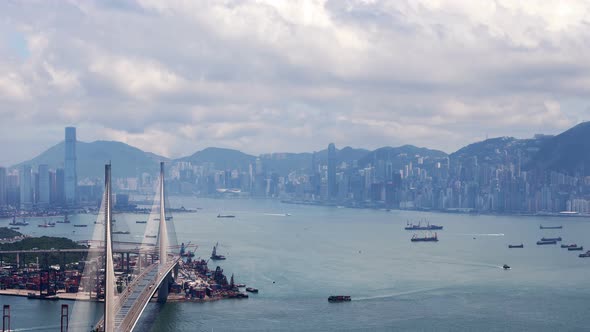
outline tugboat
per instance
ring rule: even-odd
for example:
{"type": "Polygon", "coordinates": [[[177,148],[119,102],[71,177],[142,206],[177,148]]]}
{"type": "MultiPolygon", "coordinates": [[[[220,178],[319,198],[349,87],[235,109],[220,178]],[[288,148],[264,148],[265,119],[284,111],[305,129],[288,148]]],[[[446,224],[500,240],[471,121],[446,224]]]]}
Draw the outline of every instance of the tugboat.
{"type": "Polygon", "coordinates": [[[331,302],[349,302],[351,301],[351,297],[350,296],[342,295],[337,295],[335,296],[329,296],[328,301],[331,302]]]}
{"type": "Polygon", "coordinates": [[[226,257],[222,255],[218,255],[216,249],[218,245],[218,243],[216,243],[216,244],[213,248],[213,250],[210,259],[213,260],[225,260],[226,258],[226,257]]]}
{"type": "Polygon", "coordinates": [[[546,226],[540,225],[540,229],[561,229],[564,227],[560,225],[561,226],[546,226]]]}
{"type": "Polygon", "coordinates": [[[427,226],[421,226],[420,221],[418,225],[415,225],[411,223],[407,222],[407,226],[403,229],[408,230],[442,230],[444,226],[432,225],[429,223],[427,223],[427,226]]]}
{"type": "Polygon", "coordinates": [[[248,292],[254,293],[258,293],[258,289],[251,287],[247,287],[246,290],[248,292]]]}
{"type": "Polygon", "coordinates": [[[561,237],[553,238],[546,238],[544,237],[540,240],[543,241],[562,241],[562,238],[561,237]]]}
{"type": "Polygon", "coordinates": [[[235,215],[226,215],[218,214],[217,218],[235,218],[235,215]]]}
{"type": "Polygon", "coordinates": [[[568,251],[581,251],[583,250],[583,246],[579,246],[581,247],[572,247],[568,248],[568,251]]]}
{"type": "Polygon", "coordinates": [[[522,244],[518,245],[508,245],[509,248],[524,248],[524,245],[522,244]]]}
{"type": "Polygon", "coordinates": [[[507,270],[512,268],[506,264],[504,264],[503,267],[504,270],[507,270]]]}
{"type": "Polygon", "coordinates": [[[420,237],[416,234],[413,235],[411,239],[411,242],[438,242],[437,233],[433,233],[435,234],[432,236],[428,236],[420,237]]]}

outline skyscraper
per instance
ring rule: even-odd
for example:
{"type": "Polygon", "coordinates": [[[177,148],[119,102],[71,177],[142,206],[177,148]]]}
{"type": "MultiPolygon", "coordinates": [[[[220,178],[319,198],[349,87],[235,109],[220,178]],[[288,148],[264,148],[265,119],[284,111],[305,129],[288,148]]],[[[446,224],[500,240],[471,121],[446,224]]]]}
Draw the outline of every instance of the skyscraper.
{"type": "Polygon", "coordinates": [[[327,175],[328,199],[336,198],[337,194],[336,175],[336,149],[334,143],[330,143],[328,147],[328,170],[327,175]]]}
{"type": "Polygon", "coordinates": [[[27,165],[23,165],[19,171],[20,195],[20,203],[21,209],[29,209],[32,207],[33,199],[33,194],[31,176],[31,166],[27,165]]]}
{"type": "Polygon", "coordinates": [[[64,169],[65,180],[64,186],[65,192],[65,200],[67,205],[74,205],[76,202],[77,172],[76,167],[76,127],[65,127],[65,171],[64,169]]]}
{"type": "Polygon", "coordinates": [[[39,195],[37,200],[38,206],[46,207],[50,204],[50,183],[49,168],[47,164],[43,164],[38,166],[39,188],[38,186],[39,195]]]}
{"type": "Polygon", "coordinates": [[[7,205],[6,194],[7,190],[6,179],[6,170],[4,167],[0,167],[0,207],[3,206],[7,205]]]}

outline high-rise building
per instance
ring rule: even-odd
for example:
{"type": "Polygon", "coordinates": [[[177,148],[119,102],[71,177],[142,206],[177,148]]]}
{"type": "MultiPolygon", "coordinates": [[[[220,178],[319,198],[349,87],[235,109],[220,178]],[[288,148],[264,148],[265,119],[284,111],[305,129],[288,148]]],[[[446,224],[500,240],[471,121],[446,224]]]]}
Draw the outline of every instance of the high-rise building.
{"type": "Polygon", "coordinates": [[[38,188],[38,195],[37,202],[39,206],[46,207],[50,204],[50,179],[49,168],[47,164],[39,165],[38,170],[39,183],[38,188]]]}
{"type": "Polygon", "coordinates": [[[65,179],[64,170],[60,168],[57,168],[55,174],[55,193],[53,205],[54,204],[59,206],[63,206],[65,203],[65,189],[64,187],[65,183],[65,179]]]}
{"type": "Polygon", "coordinates": [[[19,171],[20,196],[20,205],[21,209],[30,209],[33,204],[33,191],[31,175],[31,166],[27,165],[22,165],[19,171]]]}
{"type": "Polygon", "coordinates": [[[75,205],[77,201],[76,198],[77,180],[76,157],[76,127],[65,127],[65,167],[64,171],[65,179],[64,187],[65,191],[65,203],[68,205],[75,205]]]}
{"type": "Polygon", "coordinates": [[[336,149],[334,143],[330,143],[328,147],[328,155],[327,186],[327,193],[328,199],[336,198],[337,194],[336,175],[336,149]]]}
{"type": "Polygon", "coordinates": [[[7,205],[6,192],[7,194],[6,174],[6,168],[2,167],[0,167],[0,208],[1,206],[5,206],[7,205]]]}

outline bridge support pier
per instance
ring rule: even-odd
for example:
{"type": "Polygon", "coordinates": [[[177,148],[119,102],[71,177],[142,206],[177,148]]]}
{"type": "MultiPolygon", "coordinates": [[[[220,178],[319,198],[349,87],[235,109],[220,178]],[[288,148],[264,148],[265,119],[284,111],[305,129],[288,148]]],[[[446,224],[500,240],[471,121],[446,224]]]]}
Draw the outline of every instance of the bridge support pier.
{"type": "Polygon", "coordinates": [[[169,289],[172,277],[171,273],[168,273],[168,274],[163,280],[159,288],[157,302],[160,303],[166,303],[168,295],[169,295],[169,289]]]}

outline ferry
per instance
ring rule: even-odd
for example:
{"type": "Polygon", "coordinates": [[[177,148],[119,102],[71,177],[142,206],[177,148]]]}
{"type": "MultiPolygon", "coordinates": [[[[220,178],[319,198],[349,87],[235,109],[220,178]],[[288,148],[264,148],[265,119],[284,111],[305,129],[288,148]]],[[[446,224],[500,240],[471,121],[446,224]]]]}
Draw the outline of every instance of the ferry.
{"type": "Polygon", "coordinates": [[[558,242],[554,240],[546,241],[540,240],[542,241],[537,241],[536,245],[544,245],[555,244],[558,242]]]}
{"type": "Polygon", "coordinates": [[[562,238],[561,237],[553,238],[546,238],[544,237],[540,240],[543,241],[562,241],[562,238]]]}
{"type": "Polygon", "coordinates": [[[540,225],[540,229],[561,229],[564,227],[560,225],[561,226],[546,226],[540,225]]]}
{"type": "Polygon", "coordinates": [[[581,251],[583,250],[583,246],[579,246],[581,247],[572,247],[568,248],[568,251],[581,251]]]}
{"type": "Polygon", "coordinates": [[[518,245],[508,245],[509,248],[524,248],[524,245],[522,244],[518,245]]]}
{"type": "Polygon", "coordinates": [[[411,239],[412,242],[436,242],[438,241],[437,234],[436,232],[433,236],[428,236],[420,237],[416,234],[413,235],[411,239]]]}
{"type": "Polygon", "coordinates": [[[428,222],[426,226],[421,226],[421,223],[418,223],[418,225],[415,225],[411,223],[407,222],[407,226],[403,229],[408,230],[442,230],[444,226],[432,225],[429,223],[428,222]]]}
{"type": "Polygon", "coordinates": [[[216,244],[213,248],[213,250],[210,259],[213,260],[225,260],[226,258],[225,256],[217,254],[216,247],[217,249],[218,243],[216,243],[216,244]]]}
{"type": "Polygon", "coordinates": [[[351,297],[350,296],[342,295],[337,295],[335,296],[329,296],[328,301],[331,302],[349,302],[351,301],[351,297]]]}

